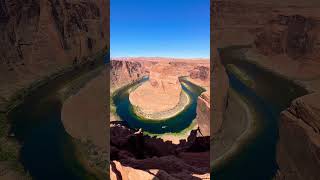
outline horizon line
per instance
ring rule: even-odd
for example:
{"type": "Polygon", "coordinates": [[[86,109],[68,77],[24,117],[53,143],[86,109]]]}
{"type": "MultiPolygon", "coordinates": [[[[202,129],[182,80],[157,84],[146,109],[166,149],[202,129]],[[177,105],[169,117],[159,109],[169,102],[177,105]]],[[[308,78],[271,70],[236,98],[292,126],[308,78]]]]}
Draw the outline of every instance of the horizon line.
{"type": "Polygon", "coordinates": [[[116,56],[114,57],[110,56],[111,61],[113,59],[118,59],[133,58],[156,58],[171,59],[210,59],[210,57],[178,57],[162,56],[116,56]]]}

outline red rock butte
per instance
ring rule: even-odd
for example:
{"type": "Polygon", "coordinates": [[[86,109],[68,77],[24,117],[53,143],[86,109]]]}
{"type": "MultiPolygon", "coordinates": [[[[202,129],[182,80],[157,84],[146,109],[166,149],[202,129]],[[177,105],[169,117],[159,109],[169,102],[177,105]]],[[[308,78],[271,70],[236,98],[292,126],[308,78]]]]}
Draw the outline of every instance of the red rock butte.
{"type": "Polygon", "coordinates": [[[143,84],[133,91],[131,92],[129,97],[130,101],[134,106],[138,106],[140,110],[144,113],[150,114],[153,113],[166,111],[171,109],[175,107],[179,102],[180,98],[180,94],[182,90],[179,80],[180,73],[177,72],[173,66],[166,62],[161,62],[154,66],[150,70],[149,81],[143,84]]]}

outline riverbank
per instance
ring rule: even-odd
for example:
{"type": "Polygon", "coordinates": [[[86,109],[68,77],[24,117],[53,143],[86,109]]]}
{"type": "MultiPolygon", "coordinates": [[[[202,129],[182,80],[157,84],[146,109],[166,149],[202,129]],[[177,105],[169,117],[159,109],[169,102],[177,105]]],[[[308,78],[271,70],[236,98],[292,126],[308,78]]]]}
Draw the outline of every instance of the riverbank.
{"type": "MultiPolygon", "coordinates": [[[[160,112],[148,113],[144,112],[139,106],[132,105],[133,109],[133,112],[139,117],[144,120],[157,121],[166,120],[170,118],[175,116],[184,111],[191,102],[189,95],[183,90],[182,90],[180,94],[179,102],[172,108],[168,110],[160,112]]],[[[185,83],[184,86],[186,86],[185,83]]]]}
{"type": "Polygon", "coordinates": [[[0,177],[3,178],[12,178],[31,179],[30,175],[25,171],[23,166],[19,160],[19,157],[21,146],[17,139],[15,139],[14,134],[10,133],[11,127],[10,121],[8,118],[8,114],[24,102],[27,97],[34,92],[39,89],[50,81],[57,78],[65,73],[72,71],[75,67],[72,65],[32,82],[24,87],[16,91],[11,92],[10,98],[2,104],[2,112],[0,112],[0,172],[1,170],[0,177]]]}
{"type": "Polygon", "coordinates": [[[128,87],[129,86],[130,86],[142,80],[147,77],[143,77],[141,78],[140,78],[131,82],[123,84],[122,86],[110,87],[110,103],[109,101],[110,109],[110,122],[117,121],[122,121],[120,117],[117,115],[116,111],[116,107],[114,103],[114,98],[117,93],[123,89],[128,87]]]}
{"type": "MultiPolygon", "coordinates": [[[[256,49],[248,45],[243,45],[241,46],[233,46],[224,48],[225,50],[232,52],[229,56],[232,58],[237,59],[240,63],[243,62],[248,63],[252,65],[262,69],[267,72],[273,74],[273,75],[291,82],[294,84],[303,88],[310,93],[320,91],[320,72],[311,71],[310,73],[307,71],[303,72],[299,72],[299,66],[303,66],[303,62],[288,59],[288,57],[282,57],[282,62],[280,61],[278,56],[272,57],[265,56],[258,53],[256,49]]],[[[313,66],[320,68],[319,64],[314,64],[313,66]]]]}
{"type": "Polygon", "coordinates": [[[228,105],[226,109],[225,117],[220,130],[213,138],[211,142],[215,149],[214,151],[211,151],[211,155],[212,159],[211,164],[212,170],[217,169],[222,166],[222,164],[231,159],[237,151],[240,151],[241,147],[245,142],[249,140],[256,128],[255,124],[257,123],[256,114],[252,105],[241,95],[231,88],[229,90],[228,105]]]}
{"type": "Polygon", "coordinates": [[[188,127],[181,131],[176,133],[170,133],[158,134],[146,132],[141,132],[145,135],[149,135],[148,136],[162,139],[164,142],[168,142],[176,145],[181,143],[181,140],[186,140],[187,143],[188,136],[189,138],[191,132],[198,129],[198,124],[197,126],[196,120],[193,120],[191,124],[188,127]]]}
{"type": "MultiPolygon", "coordinates": [[[[232,179],[236,178],[243,179],[268,179],[273,178],[277,170],[276,152],[278,139],[278,125],[280,112],[286,109],[295,98],[305,95],[307,92],[302,86],[287,78],[262,67],[246,59],[245,52],[248,47],[231,47],[220,50],[221,59],[224,65],[232,64],[242,71],[237,71],[227,70],[230,86],[234,89],[249,102],[249,106],[254,111],[250,113],[256,119],[252,129],[245,132],[241,135],[249,137],[236,143],[239,148],[230,148],[231,157],[226,158],[221,158],[213,168],[213,173],[217,179],[232,179]],[[253,169],[250,172],[244,173],[248,168],[253,169]],[[254,83],[246,83],[248,79],[254,83]],[[246,167],[242,166],[246,163],[246,167]]],[[[234,116],[233,121],[239,119],[234,116]]],[[[225,157],[222,153],[221,157],[225,157]]]]}
{"type": "MultiPolygon", "coordinates": [[[[100,62],[90,60],[85,62],[68,66],[57,71],[49,75],[47,75],[37,80],[22,88],[17,91],[11,92],[13,94],[9,99],[5,105],[5,111],[1,112],[0,125],[1,129],[0,142],[1,143],[0,148],[0,170],[1,172],[0,177],[6,178],[7,176],[12,177],[12,174],[16,174],[20,178],[25,177],[31,179],[30,175],[26,174],[25,169],[20,162],[21,156],[20,154],[21,144],[18,140],[15,133],[12,132],[12,128],[13,124],[12,119],[8,118],[14,113],[15,109],[17,109],[28,99],[29,99],[43,87],[47,85],[52,81],[57,81],[66,74],[70,73],[79,69],[83,66],[95,66],[95,64],[100,62]]],[[[96,54],[95,59],[103,58],[103,52],[96,54]]]]}
{"type": "Polygon", "coordinates": [[[109,132],[107,126],[107,118],[105,102],[104,97],[107,91],[106,87],[106,75],[105,67],[102,66],[102,70],[101,67],[76,81],[60,91],[63,95],[64,98],[66,93],[69,97],[64,101],[61,112],[62,122],[66,131],[74,138],[78,140],[76,144],[79,148],[81,150],[79,154],[87,158],[83,161],[91,168],[88,168],[98,172],[95,174],[105,174],[98,176],[107,177],[105,175],[108,171],[107,166],[109,154],[108,149],[109,145],[107,139],[109,132]],[[78,87],[84,83],[83,87],[78,87]]]}

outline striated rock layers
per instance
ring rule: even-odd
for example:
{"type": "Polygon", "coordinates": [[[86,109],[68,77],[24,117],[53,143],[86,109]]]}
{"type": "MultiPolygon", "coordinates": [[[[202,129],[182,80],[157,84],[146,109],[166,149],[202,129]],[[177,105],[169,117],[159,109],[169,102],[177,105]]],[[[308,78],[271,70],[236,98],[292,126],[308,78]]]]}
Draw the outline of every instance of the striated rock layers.
{"type": "Polygon", "coordinates": [[[204,88],[206,90],[198,97],[197,104],[197,115],[196,119],[201,133],[204,136],[210,136],[210,84],[210,68],[209,64],[207,65],[203,65],[197,66],[192,70],[190,72],[188,80],[204,88]]]}
{"type": "Polygon", "coordinates": [[[303,82],[306,87],[313,90],[320,89],[318,81],[313,80],[320,75],[319,41],[320,15],[319,11],[320,3],[317,1],[307,0],[309,1],[297,0],[277,1],[271,0],[258,3],[252,0],[241,1],[237,0],[232,1],[220,0],[212,2],[213,18],[213,33],[215,41],[219,48],[236,45],[250,45],[251,47],[246,53],[247,58],[262,66],[291,79],[306,80],[311,82],[303,82]]]}
{"type": "MultiPolygon", "coordinates": [[[[225,0],[220,0],[212,2],[212,31],[215,43],[220,48],[236,45],[249,45],[245,52],[246,59],[285,78],[293,80],[303,86],[310,92],[314,93],[294,100],[291,106],[281,114],[279,125],[279,141],[277,147],[277,161],[279,169],[276,179],[318,179],[319,175],[319,143],[320,139],[318,130],[319,118],[319,105],[320,75],[319,40],[320,16],[319,9],[320,5],[319,1],[307,0],[293,0],[279,1],[271,0],[260,2],[249,0],[242,1],[238,0],[229,1],[225,0]]],[[[220,81],[213,79],[214,87],[220,81]]],[[[215,72],[215,65],[213,69],[215,72]]]]}
{"type": "Polygon", "coordinates": [[[290,107],[286,110],[282,112],[279,124],[279,140],[277,148],[277,160],[279,167],[279,171],[276,177],[277,180],[291,179],[302,180],[313,180],[318,179],[319,176],[320,162],[319,158],[320,156],[320,106],[319,102],[320,98],[320,93],[314,93],[299,98],[293,101],[290,107]]]}
{"type": "Polygon", "coordinates": [[[28,0],[24,1],[14,0],[2,0],[0,3],[0,27],[1,31],[0,36],[0,91],[1,101],[8,100],[12,93],[19,89],[27,86],[32,82],[52,73],[56,72],[64,67],[84,61],[91,60],[86,57],[91,57],[102,51],[106,52],[108,48],[109,28],[108,16],[109,16],[108,0],[91,0],[87,1],[77,0],[28,0]]]}
{"type": "Polygon", "coordinates": [[[209,156],[209,145],[210,147],[209,137],[196,137],[197,133],[196,131],[192,131],[187,141],[183,140],[177,145],[156,138],[143,135],[120,125],[112,125],[110,128],[111,159],[110,168],[111,179],[129,179],[133,177],[140,177],[144,176],[145,178],[156,179],[210,179],[209,156]]]}
{"type": "Polygon", "coordinates": [[[110,76],[111,89],[115,89],[131,83],[141,78],[145,75],[147,75],[147,72],[145,68],[141,62],[130,61],[120,60],[111,60],[110,66],[111,65],[110,73],[111,77],[110,76]]]}

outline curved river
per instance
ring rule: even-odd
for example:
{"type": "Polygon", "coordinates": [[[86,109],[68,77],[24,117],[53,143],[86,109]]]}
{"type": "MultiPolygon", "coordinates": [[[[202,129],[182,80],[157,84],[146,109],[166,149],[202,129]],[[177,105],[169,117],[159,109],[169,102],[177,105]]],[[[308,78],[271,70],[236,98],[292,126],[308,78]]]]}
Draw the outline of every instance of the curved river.
{"type": "Polygon", "coordinates": [[[155,134],[159,134],[173,132],[171,133],[179,132],[187,128],[192,122],[195,119],[196,115],[197,99],[200,94],[204,91],[204,89],[188,81],[183,78],[179,78],[182,88],[188,95],[190,99],[190,102],[184,110],[175,116],[165,120],[149,120],[140,118],[136,116],[134,112],[131,104],[129,100],[129,93],[134,89],[149,79],[145,77],[145,78],[130,85],[124,87],[115,92],[113,96],[113,101],[116,107],[116,112],[119,117],[123,120],[128,127],[136,129],[142,128],[144,131],[155,134]]]}
{"type": "Polygon", "coordinates": [[[286,109],[290,104],[292,100],[305,94],[308,92],[303,88],[290,81],[272,73],[244,59],[243,51],[246,47],[232,47],[221,49],[220,54],[223,65],[233,64],[252,79],[255,85],[251,88],[247,86],[230,71],[227,70],[231,88],[238,92],[242,96],[247,99],[249,103],[255,110],[257,116],[254,121],[254,126],[252,127],[250,137],[242,138],[240,147],[234,152],[222,163],[217,164],[213,166],[213,172],[211,176],[218,180],[271,180],[274,176],[277,170],[276,157],[276,145],[278,137],[278,124],[280,112],[286,109]]]}
{"type": "Polygon", "coordinates": [[[80,77],[95,70],[102,65],[98,64],[87,64],[71,70],[56,78],[50,80],[39,88],[38,88],[28,95],[20,105],[15,108],[9,113],[8,117],[12,125],[11,131],[21,144],[20,156],[20,160],[26,170],[29,172],[33,179],[38,179],[55,180],[59,179],[74,180],[97,179],[99,178],[90,172],[88,172],[77,156],[77,150],[72,137],[67,134],[62,123],[61,114],[63,99],[59,91],[67,85],[75,81],[80,77]]]}

